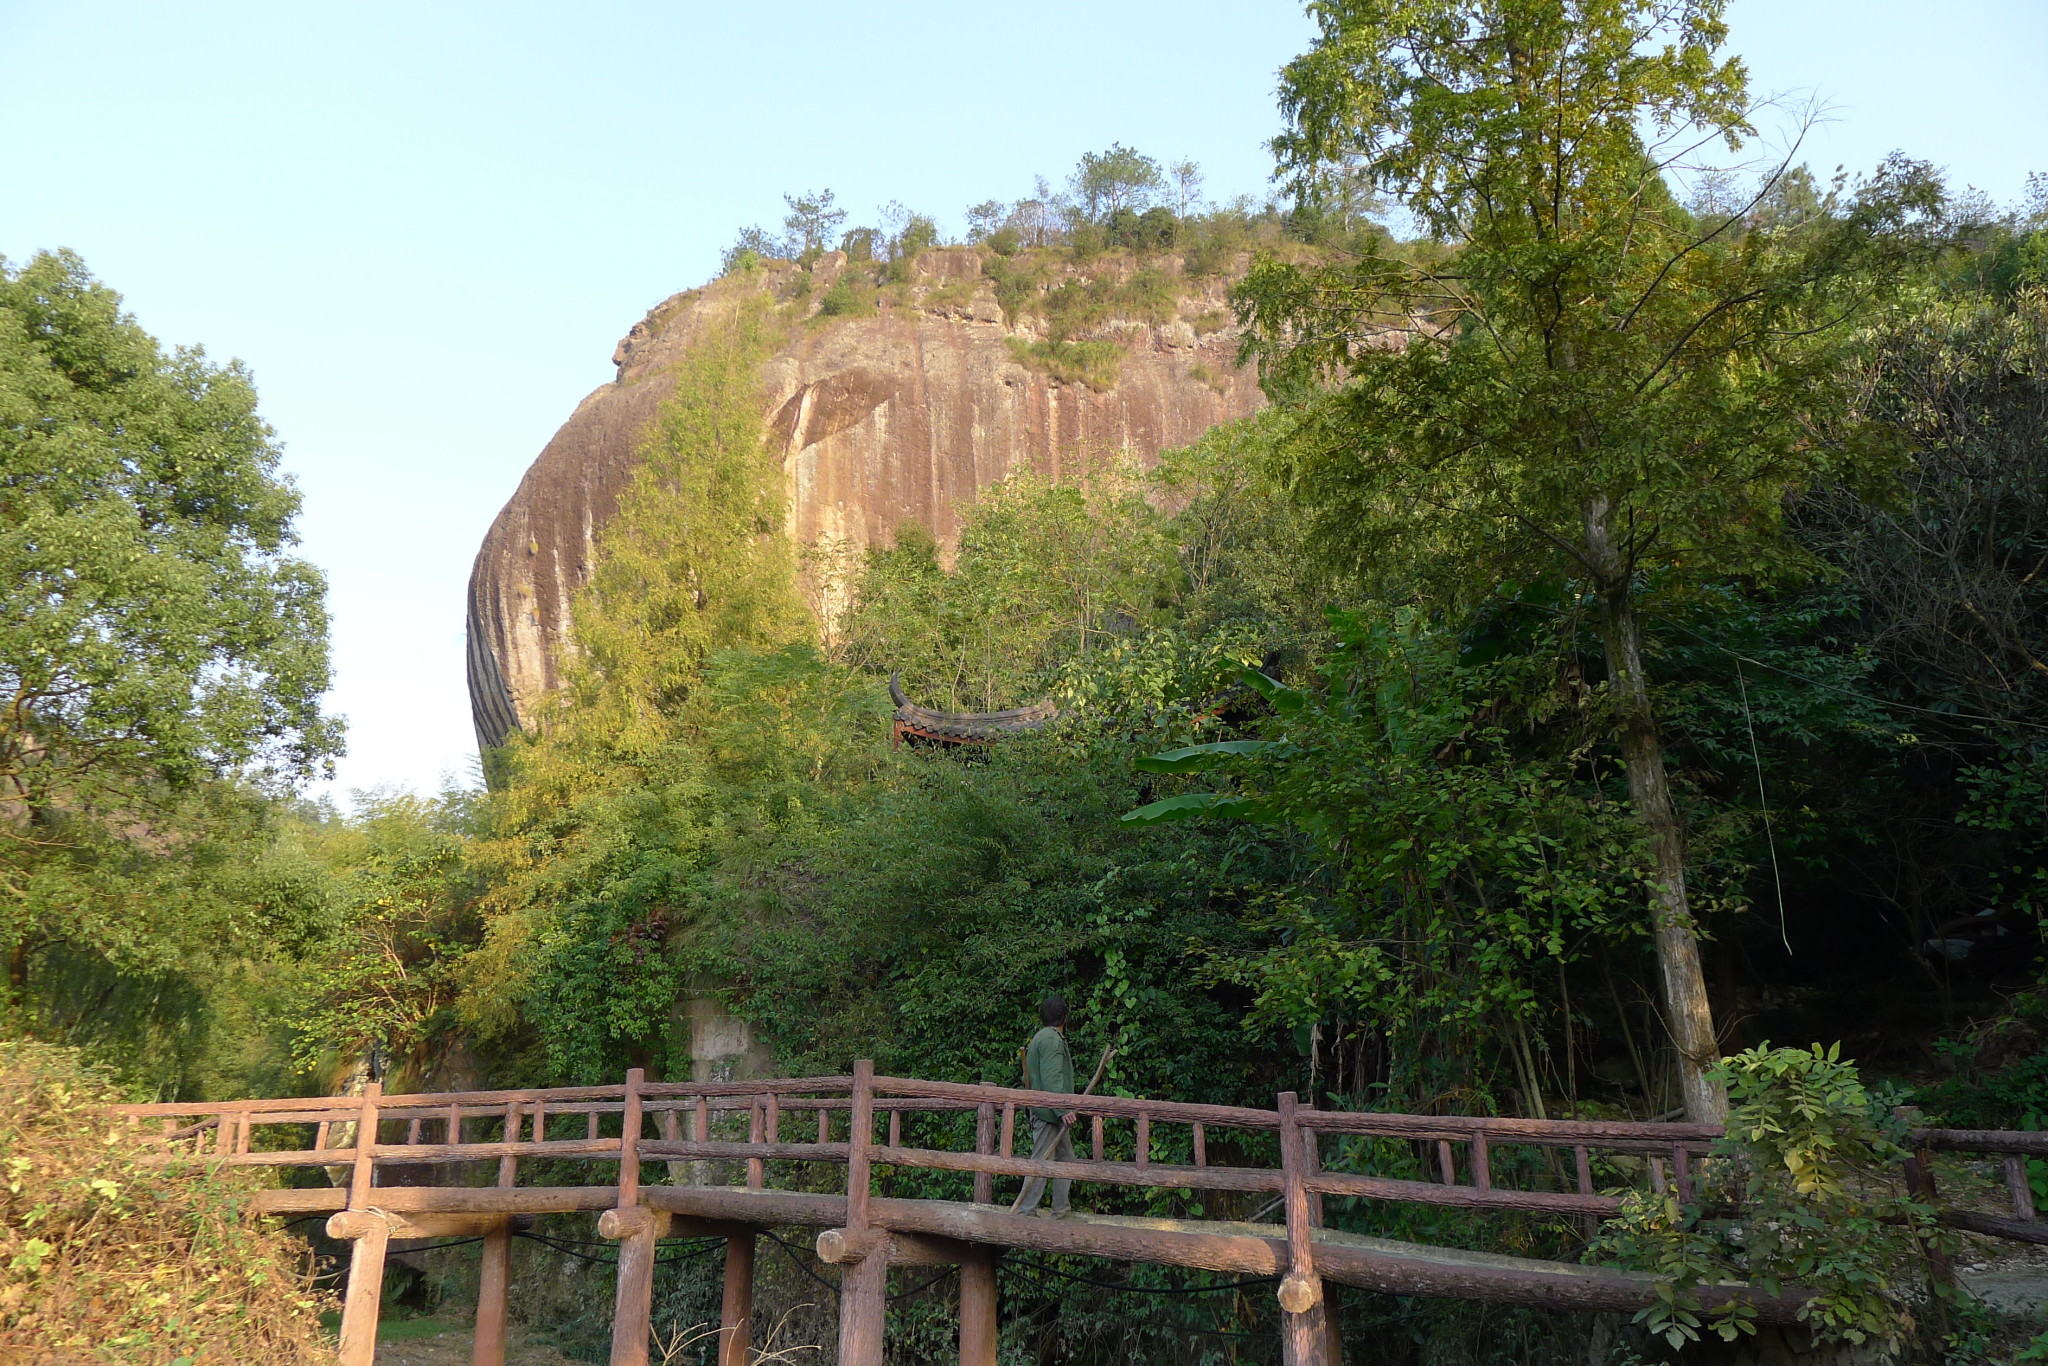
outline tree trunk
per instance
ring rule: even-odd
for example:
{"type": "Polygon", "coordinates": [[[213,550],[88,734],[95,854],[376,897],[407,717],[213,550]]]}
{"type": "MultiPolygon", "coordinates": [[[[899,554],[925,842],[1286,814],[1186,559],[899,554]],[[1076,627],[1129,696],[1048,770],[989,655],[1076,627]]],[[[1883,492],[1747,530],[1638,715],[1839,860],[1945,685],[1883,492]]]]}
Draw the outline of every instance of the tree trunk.
{"type": "MultiPolygon", "coordinates": [[[[1600,622],[1610,688],[1617,716],[1631,802],[1648,835],[1652,864],[1651,909],[1666,1020],[1677,1052],[1681,1096],[1689,1122],[1724,1123],[1727,1117],[1727,1094],[1708,1074],[1720,1055],[1703,975],[1695,924],[1689,908],[1684,844],[1641,657],[1640,623],[1632,608],[1630,574],[1617,564],[1600,594],[1600,622]]],[[[1588,515],[1588,538],[1596,558],[1614,564],[1603,505],[1588,515]]]]}

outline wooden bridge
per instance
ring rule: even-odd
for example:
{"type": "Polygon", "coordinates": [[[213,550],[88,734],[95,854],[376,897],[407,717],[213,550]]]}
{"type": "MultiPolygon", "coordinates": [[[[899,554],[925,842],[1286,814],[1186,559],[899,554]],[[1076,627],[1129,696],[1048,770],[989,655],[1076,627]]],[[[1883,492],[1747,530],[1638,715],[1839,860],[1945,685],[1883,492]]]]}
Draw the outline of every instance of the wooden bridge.
{"type": "MultiPolygon", "coordinates": [[[[1437,1248],[1325,1228],[1321,1200],[1331,1196],[1592,1219],[1615,1212],[1618,1188],[1643,1183],[1689,1197],[1694,1165],[1720,1133],[1717,1126],[1400,1115],[1310,1109],[1286,1092],[1271,1110],[880,1077],[863,1061],[850,1076],[715,1083],[649,1083],[638,1069],[616,1086],[387,1096],[373,1083],[362,1096],[122,1106],[119,1113],[158,1124],[157,1141],[192,1146],[228,1165],[328,1167],[337,1185],[260,1191],[254,1209],[273,1216],[329,1212],[328,1233],[353,1244],[340,1337],[344,1366],[372,1366],[386,1252],[391,1240],[480,1234],[483,1258],[474,1347],[475,1366],[503,1366],[510,1240],[515,1216],[598,1211],[601,1235],[619,1242],[612,1366],[648,1363],[655,1247],[664,1236],[727,1239],[719,1366],[748,1366],[750,1344],[756,1235],[776,1226],[815,1226],[820,1259],[840,1266],[840,1366],[880,1366],[890,1265],[958,1265],[961,1366],[996,1366],[996,1251],[1015,1248],[1278,1278],[1283,1358],[1291,1366],[1336,1366],[1339,1355],[1325,1281],[1402,1294],[1483,1299],[1589,1310],[1636,1310],[1654,1297],[1656,1281],[1640,1273],[1437,1248]],[[994,1201],[996,1178],[1039,1177],[1156,1189],[1271,1194],[1282,1222],[1014,1214],[994,1201]],[[1323,1169],[1322,1140],[1349,1135],[1402,1140],[1433,1156],[1440,1181],[1402,1180],[1323,1169]],[[1016,1114],[1032,1105],[1081,1115],[1089,1157],[1064,1163],[1016,1154],[1016,1114]],[[951,1182],[967,1200],[884,1198],[871,1191],[878,1166],[942,1191],[951,1182]],[[586,1163],[612,1179],[602,1184],[519,1184],[520,1162],[541,1160],[549,1178],[586,1163]],[[1210,1162],[1217,1153],[1278,1150],[1278,1167],[1210,1162]],[[713,1184],[714,1163],[745,1167],[744,1184],[713,1184]],[[1533,1149],[1550,1154],[1544,1162],[1500,1160],[1533,1149]],[[1520,1185],[1494,1179],[1496,1169],[1524,1172],[1520,1185]]],[[[1955,1213],[1949,1221],[1981,1233],[2048,1243],[2048,1223],[2035,1219],[2023,1158],[2048,1155],[2048,1134],[1921,1129],[1912,1180],[1931,1195],[1930,1153],[1943,1150],[2001,1157],[2014,1216],[1955,1213]]],[[[1802,1297],[1730,1285],[1706,1296],[1747,1300],[1763,1322],[1794,1322],[1802,1297]]]]}

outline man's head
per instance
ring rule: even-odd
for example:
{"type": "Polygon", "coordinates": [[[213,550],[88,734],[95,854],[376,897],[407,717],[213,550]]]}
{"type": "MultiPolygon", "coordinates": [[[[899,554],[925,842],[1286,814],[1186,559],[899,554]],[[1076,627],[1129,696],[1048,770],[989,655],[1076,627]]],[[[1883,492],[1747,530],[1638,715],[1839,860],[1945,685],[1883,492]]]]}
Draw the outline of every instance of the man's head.
{"type": "Polygon", "coordinates": [[[1063,1027],[1068,1020],[1068,1007],[1063,997],[1056,993],[1047,996],[1040,1005],[1039,1012],[1042,1023],[1048,1026],[1063,1027]]]}

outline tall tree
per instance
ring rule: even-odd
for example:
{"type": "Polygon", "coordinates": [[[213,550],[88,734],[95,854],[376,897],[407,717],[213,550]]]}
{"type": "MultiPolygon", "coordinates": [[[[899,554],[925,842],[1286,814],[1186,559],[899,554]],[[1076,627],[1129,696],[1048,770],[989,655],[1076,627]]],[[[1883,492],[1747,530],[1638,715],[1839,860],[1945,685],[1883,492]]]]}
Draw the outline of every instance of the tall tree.
{"type": "Polygon", "coordinates": [[[1378,246],[1349,262],[1259,265],[1242,288],[1239,306],[1271,390],[1308,408],[1282,464],[1329,551],[1360,569],[1392,551],[1438,594],[1470,601],[1504,579],[1564,575],[1597,607],[1612,721],[1651,866],[1651,922],[1687,1113],[1702,1121],[1722,1118],[1726,1101],[1709,1074],[1719,1051],[1700,963],[1685,844],[1643,646],[1646,597],[1710,575],[1782,573],[1799,562],[1781,527],[1784,494],[1856,463],[1863,448],[1815,418],[1848,406],[1838,348],[1898,257],[1931,236],[1942,198],[1925,168],[1892,162],[1847,201],[1800,216],[1751,215],[1776,180],[1734,212],[1701,222],[1673,200],[1665,174],[1716,143],[1734,151],[1753,131],[1743,65],[1721,55],[1723,0],[1322,0],[1317,43],[1283,72],[1278,165],[1304,203],[1328,202],[1336,183],[1360,176],[1405,204],[1443,249],[1416,253],[1378,246]]]}
{"type": "Polygon", "coordinates": [[[340,725],[319,708],[329,680],[323,582],[316,568],[289,553],[299,496],[277,472],[278,452],[241,367],[212,365],[198,349],[165,352],[69,253],[40,254],[16,269],[0,260],[0,893],[0,940],[10,945],[12,987],[21,993],[38,949],[60,944],[117,958],[150,958],[152,931],[171,915],[164,867],[185,857],[222,780],[280,788],[320,771],[340,747],[340,725]]]}

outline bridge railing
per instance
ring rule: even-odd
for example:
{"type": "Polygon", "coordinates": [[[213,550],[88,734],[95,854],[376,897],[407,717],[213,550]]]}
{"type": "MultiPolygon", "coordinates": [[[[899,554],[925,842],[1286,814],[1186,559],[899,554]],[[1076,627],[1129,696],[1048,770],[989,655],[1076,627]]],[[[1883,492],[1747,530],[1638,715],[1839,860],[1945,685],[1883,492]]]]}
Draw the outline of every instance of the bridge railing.
{"type": "MultiPolygon", "coordinates": [[[[497,1162],[497,1185],[514,1185],[521,1161],[550,1160],[549,1179],[585,1163],[666,1163],[671,1184],[711,1184],[713,1163],[744,1164],[747,1187],[768,1188],[772,1163],[849,1165],[852,1143],[847,1117],[864,1101],[874,1121],[866,1142],[871,1165],[971,1176],[974,1201],[992,1203],[996,1179],[1040,1177],[1146,1188],[1279,1194],[1284,1167],[1210,1160],[1219,1134],[1257,1134],[1263,1152],[1283,1128],[1281,1111],[1103,1095],[1082,1097],[1000,1086],[876,1076],[864,1098],[852,1076],[384,1095],[374,1083],[365,1095],[122,1106],[119,1113],[158,1125],[153,1139],[235,1166],[353,1167],[351,1185],[374,1186],[391,1168],[446,1167],[497,1162]],[[1034,1157],[1018,1116],[1036,1106],[1077,1115],[1074,1162],[1034,1157]],[[973,1149],[915,1145],[904,1140],[905,1117],[973,1115],[973,1149]],[[640,1117],[630,1144],[624,1126],[629,1111],[640,1117]],[[1159,1160],[1162,1149],[1188,1160],[1159,1160]]],[[[1638,1185],[1691,1198],[1697,1161],[1721,1134],[1718,1125],[1410,1115],[1299,1108],[1291,1120],[1302,1136],[1303,1184],[1309,1194],[1540,1214],[1604,1216],[1620,1207],[1619,1189],[1638,1185]],[[1410,1145],[1437,1179],[1411,1179],[1324,1169],[1328,1140],[1383,1139],[1410,1145]],[[1501,1161],[1515,1148],[1555,1152],[1550,1161],[1501,1161]],[[1523,1173],[1521,1185],[1496,1173],[1523,1173]]],[[[1917,1128],[1908,1139],[1919,1155],[1908,1177],[1923,1194],[1932,1194],[1933,1153],[1972,1155],[2001,1166],[2013,1217],[1973,1215],[1984,1230],[2041,1242],[2026,1162],[2048,1156],[2048,1134],[1917,1128]]]]}

